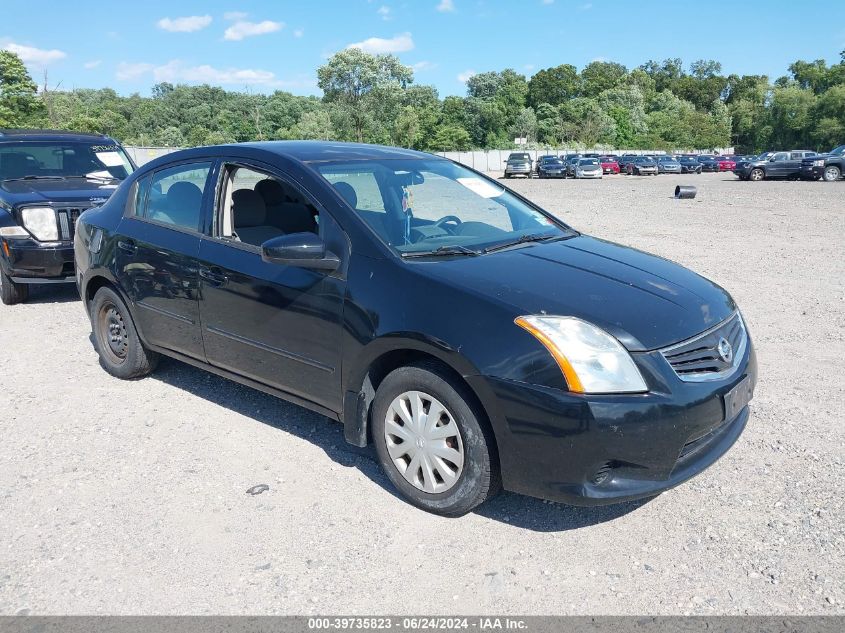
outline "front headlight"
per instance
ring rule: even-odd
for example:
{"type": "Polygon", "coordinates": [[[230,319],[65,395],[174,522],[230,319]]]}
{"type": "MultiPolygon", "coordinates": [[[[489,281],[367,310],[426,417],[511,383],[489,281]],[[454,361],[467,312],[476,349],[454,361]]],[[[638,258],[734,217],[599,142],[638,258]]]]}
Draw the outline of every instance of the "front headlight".
{"type": "Polygon", "coordinates": [[[645,382],[630,355],[617,339],[598,327],[575,317],[534,315],[517,317],[515,323],[529,332],[546,347],[558,364],[566,379],[570,391],[581,393],[634,393],[648,391],[645,382]]]}
{"type": "Polygon", "coordinates": [[[825,163],[825,161],[823,160],[815,160],[813,163],[814,166],[819,167],[823,167],[825,163]]]}
{"type": "Polygon", "coordinates": [[[23,224],[39,241],[58,241],[58,230],[55,213],[53,209],[49,207],[31,207],[22,209],[21,214],[23,224]]]}

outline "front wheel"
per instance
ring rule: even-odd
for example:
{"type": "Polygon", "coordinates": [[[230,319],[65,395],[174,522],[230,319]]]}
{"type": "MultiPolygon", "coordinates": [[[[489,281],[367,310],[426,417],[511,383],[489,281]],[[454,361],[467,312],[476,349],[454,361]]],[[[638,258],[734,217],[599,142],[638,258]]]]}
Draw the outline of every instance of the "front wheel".
{"type": "Polygon", "coordinates": [[[29,298],[29,284],[23,284],[15,282],[0,269],[0,299],[4,305],[12,305],[24,302],[29,298]]]}
{"type": "Polygon", "coordinates": [[[393,370],[379,385],[373,404],[372,435],[380,463],[388,477],[404,498],[415,506],[436,514],[453,517],[467,513],[497,493],[500,485],[494,440],[482,413],[477,410],[466,387],[451,379],[434,364],[421,363],[393,370]]]}
{"type": "Polygon", "coordinates": [[[841,171],[839,167],[832,165],[827,167],[824,171],[823,178],[826,182],[833,182],[839,180],[841,176],[841,171]]]}
{"type": "Polygon", "coordinates": [[[765,176],[765,172],[762,169],[756,168],[750,172],[749,179],[750,181],[757,182],[764,180],[765,176]]]}
{"type": "Polygon", "coordinates": [[[123,379],[131,379],[144,376],[152,372],[158,362],[158,354],[144,348],[128,309],[118,294],[110,288],[104,287],[98,290],[91,304],[90,313],[96,350],[99,354],[102,367],[113,376],[123,379]]]}

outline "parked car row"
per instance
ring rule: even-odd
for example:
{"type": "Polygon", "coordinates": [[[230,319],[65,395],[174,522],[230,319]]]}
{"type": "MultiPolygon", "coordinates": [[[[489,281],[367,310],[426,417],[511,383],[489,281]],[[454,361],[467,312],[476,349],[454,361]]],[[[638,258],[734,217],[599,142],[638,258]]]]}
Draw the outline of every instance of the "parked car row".
{"type": "Polygon", "coordinates": [[[517,176],[547,178],[599,178],[603,175],[623,174],[631,175],[684,174],[699,174],[703,172],[719,172],[734,171],[739,160],[746,160],[745,156],[673,155],[645,155],[625,154],[621,155],[577,154],[559,156],[552,154],[538,156],[535,164],[528,152],[516,152],[510,154],[506,161],[505,178],[517,176]],[[595,165],[599,165],[599,170],[594,169],[595,165]]]}
{"type": "MultiPolygon", "coordinates": [[[[723,288],[674,263],[582,234],[494,180],[447,159],[406,149],[315,141],[262,142],[183,149],[136,168],[116,141],[102,136],[28,132],[0,135],[0,259],[4,303],[23,301],[28,283],[75,282],[91,326],[91,338],[103,369],[121,379],[140,378],[154,371],[160,356],[167,356],[309,408],[342,424],[347,442],[362,447],[372,443],[386,476],[403,498],[422,509],[448,516],[462,515],[504,489],[578,505],[606,504],[654,496],[702,472],[728,451],[746,427],[757,371],[753,345],[736,303],[723,288]]],[[[573,167],[579,177],[601,177],[601,157],[581,157],[573,167]]],[[[550,159],[548,172],[564,171],[550,159]]]]}

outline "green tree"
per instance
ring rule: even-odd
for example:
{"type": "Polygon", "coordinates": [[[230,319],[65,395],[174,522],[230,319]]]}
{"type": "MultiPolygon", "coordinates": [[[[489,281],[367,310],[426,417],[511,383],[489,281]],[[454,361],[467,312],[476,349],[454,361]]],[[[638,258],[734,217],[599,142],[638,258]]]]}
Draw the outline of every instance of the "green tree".
{"type": "Polygon", "coordinates": [[[363,142],[366,129],[370,121],[368,110],[373,104],[369,98],[373,90],[386,84],[394,84],[403,88],[413,82],[413,72],[411,68],[404,65],[393,55],[372,55],[356,48],[350,48],[339,52],[332,56],[325,65],[318,69],[318,84],[324,93],[324,100],[341,106],[350,120],[357,140],[363,142]]]}
{"type": "Polygon", "coordinates": [[[46,112],[44,104],[37,96],[37,87],[19,56],[11,51],[0,50],[0,127],[20,127],[35,126],[41,122],[46,112]]]}
{"type": "Polygon", "coordinates": [[[606,90],[616,87],[621,84],[627,74],[627,70],[625,66],[614,62],[594,61],[587,65],[581,72],[582,92],[583,96],[590,97],[594,97],[606,90]]]}
{"type": "Polygon", "coordinates": [[[568,64],[563,64],[558,66],[538,71],[528,82],[527,104],[536,110],[541,104],[545,103],[556,106],[578,95],[580,88],[580,80],[575,66],[568,64]]]}
{"type": "Polygon", "coordinates": [[[432,149],[436,151],[464,151],[469,149],[472,145],[471,139],[469,133],[461,127],[453,125],[448,125],[438,128],[432,140],[432,149]]]}

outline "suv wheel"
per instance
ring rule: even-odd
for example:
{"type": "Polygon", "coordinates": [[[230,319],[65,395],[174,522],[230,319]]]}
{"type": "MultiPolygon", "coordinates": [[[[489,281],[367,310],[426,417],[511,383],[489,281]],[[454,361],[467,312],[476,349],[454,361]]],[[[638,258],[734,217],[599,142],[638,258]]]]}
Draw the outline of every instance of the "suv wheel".
{"type": "Polygon", "coordinates": [[[24,302],[28,299],[29,293],[29,284],[23,284],[15,282],[0,269],[0,299],[4,305],[12,305],[24,302]]]}
{"type": "Polygon", "coordinates": [[[754,182],[758,182],[764,180],[765,176],[765,172],[760,168],[755,168],[750,172],[749,176],[749,180],[754,182]]]}
{"type": "Polygon", "coordinates": [[[482,416],[476,410],[464,387],[453,382],[432,363],[421,363],[393,370],[380,384],[373,403],[372,434],[379,460],[387,476],[404,498],[414,505],[430,512],[453,517],[467,513],[497,493],[500,485],[493,438],[482,416]]]}
{"type": "Polygon", "coordinates": [[[841,172],[840,168],[834,165],[829,165],[831,166],[826,167],[824,171],[823,179],[828,182],[833,182],[838,180],[841,176],[841,172]]]}
{"type": "Polygon", "coordinates": [[[159,357],[157,353],[144,349],[127,307],[117,293],[109,287],[103,287],[98,290],[91,304],[90,313],[96,350],[100,357],[101,364],[108,373],[122,379],[132,379],[147,375],[156,367],[159,357]]]}

